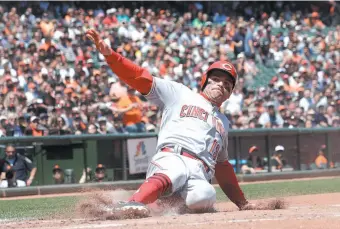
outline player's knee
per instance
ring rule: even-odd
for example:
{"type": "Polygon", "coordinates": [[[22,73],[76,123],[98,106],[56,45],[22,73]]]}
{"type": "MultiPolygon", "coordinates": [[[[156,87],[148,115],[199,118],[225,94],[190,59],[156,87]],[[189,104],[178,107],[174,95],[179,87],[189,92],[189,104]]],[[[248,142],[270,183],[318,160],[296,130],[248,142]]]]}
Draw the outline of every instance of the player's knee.
{"type": "Polygon", "coordinates": [[[177,191],[184,187],[186,181],[186,177],[184,173],[177,172],[177,173],[165,171],[160,171],[154,174],[160,174],[166,177],[167,177],[168,180],[170,184],[170,188],[168,189],[166,193],[169,194],[175,193],[177,191]]]}
{"type": "Polygon", "coordinates": [[[201,187],[191,192],[190,193],[186,199],[186,204],[189,209],[194,210],[198,210],[211,209],[216,201],[216,192],[213,186],[209,185],[208,185],[201,187]]]}
{"type": "Polygon", "coordinates": [[[147,177],[148,178],[157,173],[160,173],[166,175],[170,180],[172,185],[171,193],[175,192],[183,188],[183,187],[186,183],[188,179],[188,176],[186,167],[182,160],[177,156],[173,154],[165,153],[160,152],[158,156],[159,157],[154,157],[152,162],[148,168],[147,177]],[[176,165],[176,167],[173,166],[176,165]]]}

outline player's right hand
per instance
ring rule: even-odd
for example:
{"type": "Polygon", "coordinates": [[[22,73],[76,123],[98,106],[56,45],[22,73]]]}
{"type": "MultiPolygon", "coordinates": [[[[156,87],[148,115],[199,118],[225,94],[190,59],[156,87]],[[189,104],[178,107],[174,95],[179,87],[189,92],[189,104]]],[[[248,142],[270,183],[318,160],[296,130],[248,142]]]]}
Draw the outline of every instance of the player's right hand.
{"type": "Polygon", "coordinates": [[[97,31],[93,30],[94,29],[90,29],[86,31],[86,37],[92,41],[95,45],[98,51],[105,56],[110,55],[111,55],[111,49],[108,44],[105,43],[103,39],[101,39],[97,31]]]}
{"type": "Polygon", "coordinates": [[[256,210],[256,206],[257,207],[255,204],[251,203],[250,203],[248,201],[244,202],[245,203],[239,205],[238,208],[239,206],[239,210],[243,211],[244,210],[256,210]]]}

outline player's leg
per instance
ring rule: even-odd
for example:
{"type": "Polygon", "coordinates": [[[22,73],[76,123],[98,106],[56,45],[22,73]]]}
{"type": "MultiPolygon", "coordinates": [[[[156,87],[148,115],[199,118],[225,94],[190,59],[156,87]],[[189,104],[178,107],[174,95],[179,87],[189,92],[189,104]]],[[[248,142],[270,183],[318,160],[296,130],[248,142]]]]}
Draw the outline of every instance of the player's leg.
{"type": "Polygon", "coordinates": [[[181,157],[173,153],[165,152],[158,152],[153,158],[149,166],[147,173],[147,179],[133,195],[128,201],[140,202],[138,203],[148,204],[152,203],[162,196],[170,194],[177,191],[185,185],[188,178],[188,170],[186,167],[185,163],[181,157]]]}
{"type": "Polygon", "coordinates": [[[113,214],[117,215],[117,212],[123,215],[129,214],[130,218],[143,217],[148,217],[150,214],[150,209],[146,205],[154,202],[162,196],[173,193],[180,189],[184,187],[188,178],[188,170],[186,167],[185,163],[181,157],[173,153],[169,152],[158,152],[153,158],[149,166],[147,173],[147,178],[137,191],[132,195],[128,202],[122,203],[115,207],[113,214]]]}
{"type": "Polygon", "coordinates": [[[181,193],[181,195],[185,202],[186,207],[191,210],[203,212],[212,210],[214,205],[216,201],[216,192],[214,188],[208,181],[201,179],[189,179],[185,188],[181,193]]]}
{"type": "Polygon", "coordinates": [[[206,172],[206,168],[204,167],[203,163],[196,160],[187,159],[186,163],[190,171],[189,174],[190,175],[185,186],[180,193],[183,199],[187,210],[188,208],[192,212],[206,212],[212,210],[214,205],[216,201],[216,192],[213,186],[209,182],[211,179],[211,174],[208,172],[206,172]]]}
{"type": "Polygon", "coordinates": [[[150,210],[146,205],[154,202],[162,196],[173,193],[184,187],[189,176],[188,170],[182,157],[174,153],[168,152],[158,152],[152,159],[147,172],[147,178],[143,184],[139,188],[129,199],[127,202],[121,202],[115,205],[113,209],[109,208],[106,212],[114,218],[120,218],[128,216],[130,218],[148,217],[150,214],[150,210]]]}

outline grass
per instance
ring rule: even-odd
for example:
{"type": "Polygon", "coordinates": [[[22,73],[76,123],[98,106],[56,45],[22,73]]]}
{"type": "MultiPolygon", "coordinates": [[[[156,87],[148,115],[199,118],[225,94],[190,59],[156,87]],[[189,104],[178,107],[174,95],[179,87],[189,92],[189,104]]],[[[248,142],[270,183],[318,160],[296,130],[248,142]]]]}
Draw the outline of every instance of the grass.
{"type": "MultiPolygon", "coordinates": [[[[248,199],[258,199],[274,197],[284,197],[296,195],[302,195],[324,193],[340,192],[340,178],[334,178],[330,179],[311,180],[295,181],[289,181],[270,183],[245,184],[241,186],[248,199]]],[[[73,211],[74,207],[81,197],[57,197],[53,198],[40,198],[34,199],[12,200],[0,200],[0,219],[11,219],[15,218],[19,219],[26,218],[39,218],[63,214],[67,215],[68,213],[73,211]]],[[[216,188],[218,201],[226,201],[227,199],[220,188],[216,188]]]]}
{"type": "Polygon", "coordinates": [[[44,198],[31,199],[13,200],[6,200],[0,201],[0,219],[19,218],[17,219],[26,218],[38,218],[52,216],[56,214],[60,214],[62,212],[66,213],[70,211],[75,205],[79,199],[79,197],[74,197],[68,196],[66,197],[44,198]]]}
{"type": "MultiPolygon", "coordinates": [[[[307,180],[297,181],[288,181],[280,182],[249,184],[241,185],[243,191],[248,199],[258,199],[276,197],[284,197],[296,195],[305,195],[312,194],[329,193],[340,192],[340,178],[334,178],[330,179],[307,180]]],[[[220,201],[225,201],[226,198],[221,189],[217,188],[217,199],[220,201]]]]}

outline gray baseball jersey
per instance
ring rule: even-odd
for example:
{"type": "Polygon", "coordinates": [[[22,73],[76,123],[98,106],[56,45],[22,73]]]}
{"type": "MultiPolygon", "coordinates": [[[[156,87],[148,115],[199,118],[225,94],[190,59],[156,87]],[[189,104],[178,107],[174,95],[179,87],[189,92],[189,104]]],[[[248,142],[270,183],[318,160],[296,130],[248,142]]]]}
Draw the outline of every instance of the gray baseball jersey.
{"type": "Polygon", "coordinates": [[[203,159],[213,172],[216,162],[222,162],[228,159],[228,154],[227,150],[228,142],[228,134],[229,122],[225,115],[221,114],[216,106],[214,106],[201,95],[191,90],[182,84],[175,82],[154,77],[152,89],[146,97],[151,102],[159,106],[163,111],[157,146],[157,152],[163,147],[167,145],[178,145],[191,151],[196,154],[198,158],[203,159]]]}

